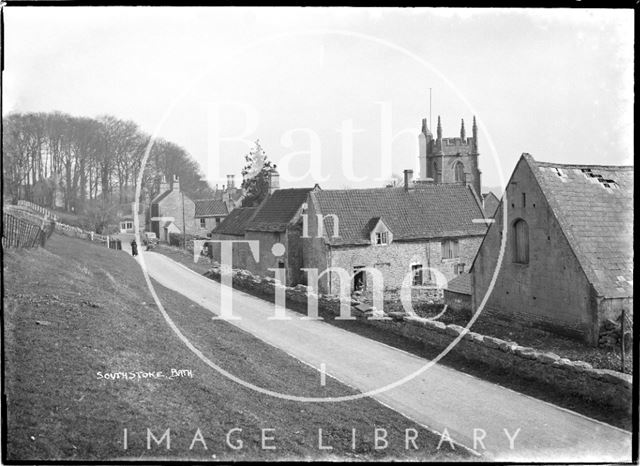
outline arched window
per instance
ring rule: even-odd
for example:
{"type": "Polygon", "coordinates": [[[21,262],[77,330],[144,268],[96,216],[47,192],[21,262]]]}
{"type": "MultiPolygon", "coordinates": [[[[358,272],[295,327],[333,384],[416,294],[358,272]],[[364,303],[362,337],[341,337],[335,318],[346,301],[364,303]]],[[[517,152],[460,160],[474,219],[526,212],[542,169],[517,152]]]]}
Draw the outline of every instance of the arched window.
{"type": "Polygon", "coordinates": [[[466,182],[465,178],[464,167],[462,163],[460,162],[456,162],[454,169],[455,181],[458,182],[466,182]]]}
{"type": "Polygon", "coordinates": [[[514,246],[514,262],[524,264],[529,264],[529,235],[528,226],[525,220],[519,219],[513,224],[513,232],[514,238],[513,242],[514,246]]]}

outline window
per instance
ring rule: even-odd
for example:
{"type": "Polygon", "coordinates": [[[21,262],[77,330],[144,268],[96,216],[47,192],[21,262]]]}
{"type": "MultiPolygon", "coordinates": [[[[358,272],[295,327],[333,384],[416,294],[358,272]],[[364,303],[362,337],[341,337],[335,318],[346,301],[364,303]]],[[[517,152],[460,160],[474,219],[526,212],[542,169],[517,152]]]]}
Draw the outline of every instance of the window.
{"type": "Polygon", "coordinates": [[[463,274],[464,273],[465,265],[464,263],[458,263],[460,264],[456,264],[454,268],[454,273],[457,275],[463,274]]]}
{"type": "Polygon", "coordinates": [[[412,286],[419,286],[423,285],[423,269],[422,264],[415,264],[411,266],[412,276],[412,286]]]}
{"type": "Polygon", "coordinates": [[[514,248],[514,262],[524,264],[529,264],[529,239],[528,226],[525,220],[519,219],[513,224],[514,248]]]}
{"type": "Polygon", "coordinates": [[[522,207],[525,208],[526,206],[526,193],[522,193],[522,207]]]}
{"type": "Polygon", "coordinates": [[[285,268],[285,265],[284,261],[278,261],[278,268],[283,269],[285,268]]]}
{"type": "Polygon", "coordinates": [[[133,222],[126,222],[126,229],[133,229],[133,222]]]}
{"type": "Polygon", "coordinates": [[[379,245],[384,245],[388,244],[388,232],[384,231],[386,232],[378,232],[375,234],[376,240],[376,244],[379,245]]]}
{"type": "Polygon", "coordinates": [[[457,258],[459,255],[458,240],[446,240],[441,243],[442,245],[442,259],[450,259],[457,258]]]}
{"type": "Polygon", "coordinates": [[[206,228],[206,219],[204,218],[200,218],[200,227],[202,228],[206,228]]]}
{"type": "Polygon", "coordinates": [[[454,171],[455,181],[458,182],[465,182],[465,178],[464,167],[462,163],[461,162],[457,162],[454,167],[454,171]]]}

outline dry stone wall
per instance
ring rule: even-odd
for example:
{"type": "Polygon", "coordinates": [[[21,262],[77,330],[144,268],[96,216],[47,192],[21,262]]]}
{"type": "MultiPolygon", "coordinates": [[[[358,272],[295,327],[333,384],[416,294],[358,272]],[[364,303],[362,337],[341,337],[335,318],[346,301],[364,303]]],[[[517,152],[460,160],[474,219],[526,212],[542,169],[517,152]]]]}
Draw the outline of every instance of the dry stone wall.
{"type": "MultiPolygon", "coordinates": [[[[454,324],[446,325],[440,322],[396,312],[391,313],[383,319],[371,319],[371,312],[361,312],[355,307],[362,303],[352,299],[352,315],[362,322],[394,334],[399,335],[435,348],[444,349],[456,338],[460,337],[459,342],[451,349],[453,353],[470,361],[485,364],[493,368],[498,368],[515,376],[546,384],[571,395],[575,395],[600,404],[628,410],[631,406],[632,388],[632,376],[611,370],[595,369],[588,363],[581,361],[572,361],[549,352],[542,352],[530,347],[523,347],[514,342],[479,334],[454,324]]],[[[275,294],[275,280],[270,277],[261,277],[244,270],[233,270],[233,288],[250,292],[257,292],[271,296],[275,294]]],[[[340,312],[340,300],[338,296],[324,295],[317,295],[319,309],[337,316],[340,312]]],[[[310,293],[306,285],[298,285],[294,287],[285,287],[287,301],[305,304],[310,293]]],[[[212,267],[205,275],[219,282],[221,270],[217,267],[212,267]]]]}

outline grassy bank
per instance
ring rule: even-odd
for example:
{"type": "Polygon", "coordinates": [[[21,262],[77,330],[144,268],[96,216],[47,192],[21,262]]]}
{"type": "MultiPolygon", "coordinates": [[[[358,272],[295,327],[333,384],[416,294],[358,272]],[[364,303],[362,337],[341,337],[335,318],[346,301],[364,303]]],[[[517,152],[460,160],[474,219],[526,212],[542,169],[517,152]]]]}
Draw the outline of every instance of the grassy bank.
{"type": "MultiPolygon", "coordinates": [[[[44,249],[4,251],[4,329],[7,460],[63,460],[172,459],[209,460],[354,459],[463,460],[471,458],[462,448],[451,450],[446,440],[438,451],[439,437],[371,399],[337,403],[298,403],[263,395],[230,380],[204,365],[171,331],[152,302],[136,261],[123,251],[110,250],[82,240],[54,235],[44,249]],[[161,378],[105,379],[105,374],[119,372],[164,374],[161,378]],[[375,449],[374,428],[386,429],[388,444],[386,449],[375,449]],[[158,440],[169,429],[170,449],[151,440],[151,449],[147,448],[148,428],[158,440]],[[417,450],[405,448],[406,429],[418,430],[417,450]],[[323,445],[331,445],[333,450],[319,450],[318,431],[322,429],[323,445]],[[191,371],[170,379],[173,370],[191,371]],[[352,449],[353,428],[356,441],[352,449]]],[[[336,396],[353,393],[352,389],[330,379],[320,388],[318,372],[224,321],[212,321],[210,313],[182,296],[156,285],[167,312],[187,337],[219,366],[258,386],[291,394],[314,393],[318,396],[336,396]]]]}

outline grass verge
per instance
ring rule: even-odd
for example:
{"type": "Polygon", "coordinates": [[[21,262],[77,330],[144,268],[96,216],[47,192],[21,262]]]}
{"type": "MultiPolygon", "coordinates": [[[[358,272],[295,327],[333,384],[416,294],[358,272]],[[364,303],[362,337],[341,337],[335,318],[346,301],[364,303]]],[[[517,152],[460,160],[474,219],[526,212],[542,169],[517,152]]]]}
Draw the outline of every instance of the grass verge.
{"type": "MultiPolygon", "coordinates": [[[[55,460],[226,460],[388,460],[392,459],[434,461],[472,459],[460,446],[453,451],[445,441],[438,450],[439,437],[371,399],[337,403],[299,403],[266,396],[239,385],[207,367],[175,337],[154,305],[137,263],[126,252],[111,250],[77,239],[54,235],[43,249],[4,251],[4,335],[5,365],[4,384],[6,459],[28,461],[55,460]],[[105,373],[126,372],[164,373],[162,378],[105,379],[105,373]],[[406,428],[418,431],[417,450],[405,448],[406,428]],[[388,448],[376,449],[375,428],[386,430],[388,448]],[[150,436],[147,429],[159,440],[169,429],[170,449],[166,437],[159,446],[150,436]],[[331,445],[332,450],[319,449],[319,428],[324,446],[331,445]],[[170,379],[174,370],[190,371],[170,379]],[[355,428],[355,449],[351,444],[355,428]]],[[[212,321],[208,311],[180,295],[156,284],[156,288],[170,316],[201,351],[221,366],[259,386],[290,393],[308,393],[316,388],[319,396],[337,396],[354,391],[330,378],[320,389],[318,372],[224,321],[212,321]]]]}

